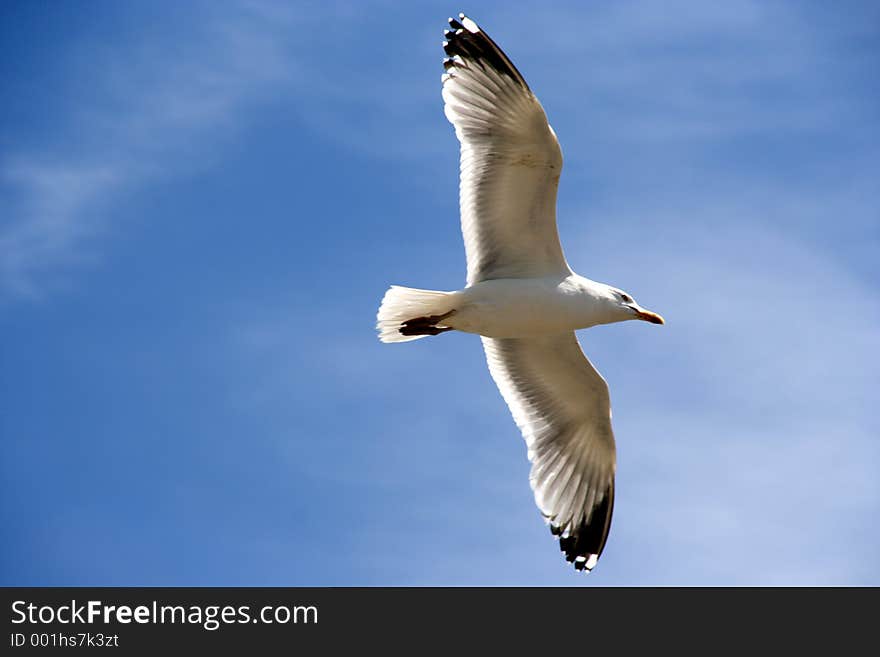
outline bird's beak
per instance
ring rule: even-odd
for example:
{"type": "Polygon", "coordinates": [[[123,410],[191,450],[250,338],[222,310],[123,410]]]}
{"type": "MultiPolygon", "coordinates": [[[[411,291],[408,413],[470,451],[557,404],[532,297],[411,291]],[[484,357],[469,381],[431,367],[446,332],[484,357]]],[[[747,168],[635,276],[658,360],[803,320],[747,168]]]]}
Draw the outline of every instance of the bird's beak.
{"type": "Polygon", "coordinates": [[[663,317],[656,313],[646,310],[637,307],[636,312],[636,316],[638,319],[661,325],[665,324],[663,317]]]}

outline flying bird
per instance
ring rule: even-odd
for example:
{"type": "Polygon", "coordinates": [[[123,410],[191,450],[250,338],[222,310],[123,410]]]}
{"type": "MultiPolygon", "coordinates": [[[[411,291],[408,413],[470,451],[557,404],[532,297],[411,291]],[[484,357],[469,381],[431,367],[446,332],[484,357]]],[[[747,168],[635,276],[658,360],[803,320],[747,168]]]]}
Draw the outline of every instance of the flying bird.
{"type": "Polygon", "coordinates": [[[642,307],[623,290],[576,275],[565,260],[556,225],[556,196],[563,160],[559,144],[542,106],[516,67],[494,41],[471,19],[460,13],[445,32],[442,92],[445,113],[460,143],[460,214],[467,261],[466,287],[456,291],[439,291],[393,286],[385,293],[376,320],[381,342],[405,342],[454,330],[481,335],[489,370],[526,442],[534,499],[569,562],[578,570],[589,572],[596,564],[609,534],[614,500],[616,460],[608,384],[583,353],[575,334],[576,329],[635,319],[663,325],[663,317],[642,307]]]}

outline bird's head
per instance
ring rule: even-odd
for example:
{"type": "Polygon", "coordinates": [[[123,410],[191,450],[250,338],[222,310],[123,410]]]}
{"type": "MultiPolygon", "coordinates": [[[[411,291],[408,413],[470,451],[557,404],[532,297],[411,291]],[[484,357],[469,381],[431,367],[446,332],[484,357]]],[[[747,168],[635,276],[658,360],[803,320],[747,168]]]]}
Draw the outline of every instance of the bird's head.
{"type": "Polygon", "coordinates": [[[608,286],[606,301],[613,307],[617,321],[623,321],[633,319],[642,320],[661,325],[665,323],[663,317],[656,313],[643,308],[627,293],[621,290],[608,286]]]}

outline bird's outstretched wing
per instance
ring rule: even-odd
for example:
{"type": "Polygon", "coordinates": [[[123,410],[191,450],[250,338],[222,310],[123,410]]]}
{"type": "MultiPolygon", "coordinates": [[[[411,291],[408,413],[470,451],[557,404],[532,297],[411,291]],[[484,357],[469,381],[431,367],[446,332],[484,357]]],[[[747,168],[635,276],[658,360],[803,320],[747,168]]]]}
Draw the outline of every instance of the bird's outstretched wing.
{"type": "Polygon", "coordinates": [[[490,371],[527,443],[529,459],[532,463],[530,479],[537,505],[549,522],[552,532],[560,538],[560,547],[577,569],[592,569],[601,554],[609,532],[614,501],[615,446],[607,384],[583,353],[573,332],[548,337],[503,339],[482,338],[490,371]]]}
{"type": "Polygon", "coordinates": [[[461,222],[467,257],[467,284],[472,285],[486,279],[536,277],[571,274],[562,251],[556,225],[556,193],[562,166],[562,154],[556,137],[548,124],[543,108],[511,61],[483,30],[462,14],[460,20],[448,19],[452,30],[447,30],[442,94],[447,118],[453,125],[461,145],[460,198],[461,222]]]}

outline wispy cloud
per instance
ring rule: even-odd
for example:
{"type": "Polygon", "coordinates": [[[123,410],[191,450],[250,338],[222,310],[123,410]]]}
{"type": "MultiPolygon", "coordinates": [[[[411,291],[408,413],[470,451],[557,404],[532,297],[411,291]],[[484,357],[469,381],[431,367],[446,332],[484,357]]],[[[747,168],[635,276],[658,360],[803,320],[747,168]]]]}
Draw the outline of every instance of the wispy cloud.
{"type": "Polygon", "coordinates": [[[32,295],[36,293],[36,284],[33,277],[42,267],[67,264],[83,258],[83,254],[71,251],[71,247],[97,228],[87,210],[95,207],[96,199],[120,184],[126,178],[123,173],[107,164],[92,165],[80,164],[41,163],[23,159],[14,163],[7,163],[3,172],[7,184],[16,188],[21,197],[19,213],[12,213],[13,220],[0,231],[0,279],[6,292],[21,295],[32,295]]]}
{"type": "Polygon", "coordinates": [[[203,167],[216,155],[218,148],[248,122],[244,110],[254,104],[289,92],[298,74],[297,61],[289,47],[297,23],[292,11],[277,6],[249,3],[202,4],[184,28],[186,35],[165,36],[157,26],[143,30],[134,43],[82,44],[76,60],[98,72],[93,93],[56,109],[58,120],[71,137],[69,143],[38,151],[12,149],[0,162],[0,177],[6,190],[6,220],[0,231],[0,290],[7,295],[39,296],[57,269],[86,258],[91,238],[126,220],[125,206],[111,203],[125,193],[150,182],[203,167]]]}

